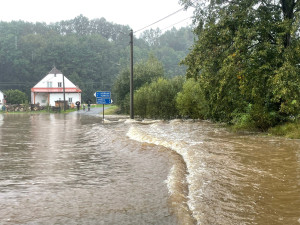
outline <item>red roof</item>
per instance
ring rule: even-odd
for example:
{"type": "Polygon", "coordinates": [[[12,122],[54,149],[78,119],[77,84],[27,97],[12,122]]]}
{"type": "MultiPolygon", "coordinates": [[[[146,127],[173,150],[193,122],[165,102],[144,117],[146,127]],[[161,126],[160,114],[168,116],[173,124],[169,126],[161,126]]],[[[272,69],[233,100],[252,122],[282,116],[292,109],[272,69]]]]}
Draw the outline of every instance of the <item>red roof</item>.
{"type": "MultiPolygon", "coordinates": [[[[35,88],[31,88],[31,92],[38,92],[55,93],[63,93],[63,88],[61,87],[62,88],[55,87],[57,88],[50,88],[48,87],[44,88],[39,87],[35,88]]],[[[70,93],[74,93],[78,92],[76,93],[83,92],[77,87],[73,88],[65,88],[65,92],[70,93]]]]}

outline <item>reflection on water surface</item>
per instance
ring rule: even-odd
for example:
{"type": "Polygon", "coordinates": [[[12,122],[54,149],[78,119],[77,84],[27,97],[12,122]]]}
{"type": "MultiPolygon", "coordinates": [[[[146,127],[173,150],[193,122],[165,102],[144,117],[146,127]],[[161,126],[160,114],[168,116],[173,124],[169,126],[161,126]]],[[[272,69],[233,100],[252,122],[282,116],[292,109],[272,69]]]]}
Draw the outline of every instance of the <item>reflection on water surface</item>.
{"type": "Polygon", "coordinates": [[[0,115],[0,224],[219,224],[300,224],[300,141],[249,135],[233,134],[211,123],[173,120],[168,122],[158,121],[147,121],[139,122],[116,117],[108,117],[105,123],[98,117],[74,113],[69,115],[51,114],[39,114],[0,115]]]}

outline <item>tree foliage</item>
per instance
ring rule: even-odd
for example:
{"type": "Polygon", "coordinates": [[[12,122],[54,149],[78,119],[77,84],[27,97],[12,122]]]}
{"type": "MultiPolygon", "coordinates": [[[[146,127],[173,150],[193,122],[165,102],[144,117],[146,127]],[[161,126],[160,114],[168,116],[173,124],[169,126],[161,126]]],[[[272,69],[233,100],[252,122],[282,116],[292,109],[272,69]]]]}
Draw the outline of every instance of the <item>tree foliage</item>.
{"type": "Polygon", "coordinates": [[[9,104],[23,104],[27,102],[28,102],[28,98],[26,94],[23,92],[19,90],[7,90],[3,93],[6,95],[6,102],[9,104]]]}
{"type": "Polygon", "coordinates": [[[197,25],[195,32],[198,36],[198,41],[196,41],[191,51],[184,61],[188,67],[186,76],[198,81],[203,93],[208,109],[206,116],[214,120],[231,122],[246,113],[250,116],[250,121],[254,121],[259,128],[265,129],[298,114],[300,110],[299,106],[300,94],[299,66],[297,65],[300,61],[299,40],[298,32],[299,28],[298,12],[299,8],[299,1],[293,0],[267,0],[263,1],[253,0],[233,1],[229,0],[207,1],[202,1],[195,3],[189,0],[180,1],[187,7],[194,6],[197,25]]]}
{"type": "MultiPolygon", "coordinates": [[[[157,79],[164,76],[163,66],[161,62],[156,58],[152,55],[150,55],[148,60],[142,61],[134,65],[133,77],[134,89],[135,91],[144,85],[148,84],[157,79]]],[[[121,108],[121,112],[129,112],[129,105],[130,83],[130,69],[125,69],[119,74],[114,83],[113,90],[113,94],[115,101],[121,108]]]]}
{"type": "Polygon", "coordinates": [[[181,77],[176,77],[168,80],[164,78],[160,78],[152,83],[147,83],[135,92],[135,96],[134,100],[135,104],[135,113],[143,118],[151,118],[158,119],[156,118],[169,119],[174,118],[179,115],[178,111],[176,107],[176,97],[177,93],[181,91],[184,79],[181,77]]]}
{"type": "Polygon", "coordinates": [[[146,43],[148,48],[150,48],[153,54],[162,62],[164,66],[164,70],[166,77],[172,77],[185,74],[186,72],[186,67],[182,65],[179,67],[179,63],[185,58],[188,53],[189,49],[192,45],[194,41],[194,35],[191,27],[185,27],[178,30],[174,28],[163,33],[159,28],[155,30],[151,29],[143,32],[140,37],[146,43]]]}
{"type": "MultiPolygon", "coordinates": [[[[82,97],[83,101],[90,99],[95,100],[93,94],[97,91],[110,91],[116,78],[119,73],[127,68],[130,62],[129,33],[130,27],[109,22],[102,18],[90,20],[81,14],[73,19],[50,24],[42,23],[30,23],[22,21],[0,22],[0,90],[18,89],[30,96],[30,89],[46,75],[54,65],[68,77],[68,78],[82,89],[82,97]]],[[[179,63],[184,57],[182,52],[187,50],[180,49],[180,51],[173,49],[174,45],[168,45],[166,40],[163,45],[151,46],[145,39],[134,37],[134,62],[137,63],[147,59],[150,52],[160,59],[166,59],[163,63],[168,75],[173,76],[180,74],[184,74],[184,68],[180,68],[179,63]],[[158,52],[162,48],[166,50],[158,52]]],[[[169,38],[170,42],[176,42],[177,37],[169,38]]],[[[165,34],[159,33],[158,39],[162,39],[165,34]]],[[[185,32],[191,32],[191,28],[185,28],[185,32]]],[[[183,32],[175,29],[173,33],[183,32]]]]}
{"type": "Polygon", "coordinates": [[[204,119],[207,114],[207,104],[204,97],[203,89],[201,89],[200,85],[201,84],[193,79],[188,79],[183,85],[182,91],[177,94],[176,99],[176,105],[179,111],[179,114],[183,117],[189,117],[194,119],[201,118],[199,119],[204,119]]]}

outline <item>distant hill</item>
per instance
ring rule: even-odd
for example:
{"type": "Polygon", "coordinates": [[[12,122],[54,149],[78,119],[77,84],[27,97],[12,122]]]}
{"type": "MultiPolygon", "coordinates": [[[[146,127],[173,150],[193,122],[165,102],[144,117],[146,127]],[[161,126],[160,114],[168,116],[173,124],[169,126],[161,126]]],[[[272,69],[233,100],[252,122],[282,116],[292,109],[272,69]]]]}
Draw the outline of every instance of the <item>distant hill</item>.
{"type": "MultiPolygon", "coordinates": [[[[53,24],[39,23],[31,23],[22,21],[0,22],[0,90],[18,89],[28,94],[30,93],[30,88],[49,72],[54,65],[60,70],[71,80],[83,90],[83,99],[92,97],[93,93],[97,90],[110,90],[114,80],[118,73],[123,69],[129,66],[130,59],[129,50],[129,37],[130,27],[108,22],[103,18],[90,20],[82,15],[71,20],[61,21],[53,24]]],[[[179,66],[180,61],[185,58],[191,45],[193,44],[194,36],[190,28],[186,27],[178,30],[175,28],[164,33],[159,30],[147,30],[143,32],[139,38],[134,38],[134,62],[147,58],[150,52],[156,56],[164,65],[165,75],[168,77],[185,74],[185,66],[179,66]]]]}

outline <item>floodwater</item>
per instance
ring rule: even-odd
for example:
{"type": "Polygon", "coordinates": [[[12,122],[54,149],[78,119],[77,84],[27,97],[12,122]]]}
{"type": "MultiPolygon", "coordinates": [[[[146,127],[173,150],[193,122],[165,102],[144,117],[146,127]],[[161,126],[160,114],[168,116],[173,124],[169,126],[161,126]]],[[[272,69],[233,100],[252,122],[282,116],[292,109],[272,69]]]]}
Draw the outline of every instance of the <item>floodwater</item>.
{"type": "Polygon", "coordinates": [[[253,134],[234,134],[209,122],[172,120],[167,122],[150,120],[144,121],[135,121],[119,116],[106,117],[104,124],[100,116],[89,116],[75,112],[67,115],[57,114],[0,114],[0,224],[115,224],[128,225],[153,224],[157,225],[194,224],[214,225],[221,224],[300,224],[300,141],[269,137],[253,134]]]}

